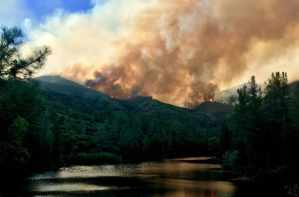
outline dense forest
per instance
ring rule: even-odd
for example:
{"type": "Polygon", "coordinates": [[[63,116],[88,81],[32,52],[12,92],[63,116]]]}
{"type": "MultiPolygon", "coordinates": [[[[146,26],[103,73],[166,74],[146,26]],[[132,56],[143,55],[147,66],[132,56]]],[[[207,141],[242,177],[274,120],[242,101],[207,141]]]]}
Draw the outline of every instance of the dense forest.
{"type": "Polygon", "coordinates": [[[1,174],[9,176],[15,175],[20,176],[35,172],[54,170],[62,166],[77,164],[87,164],[114,163],[130,161],[156,160],[165,158],[201,155],[209,155],[211,148],[208,143],[209,139],[219,135],[219,124],[226,121],[228,112],[217,117],[198,110],[192,110],[174,106],[157,101],[150,96],[143,97],[139,96],[125,100],[120,100],[112,98],[108,95],[101,93],[57,76],[44,76],[33,80],[32,76],[44,65],[47,55],[51,53],[50,47],[35,48],[29,57],[23,58],[19,53],[23,43],[21,39],[22,31],[18,28],[10,28],[2,27],[0,59],[1,66],[0,75],[0,123],[1,127],[0,148],[0,164],[1,174]]]}
{"type": "Polygon", "coordinates": [[[29,57],[23,58],[20,54],[22,32],[18,27],[10,28],[2,27],[0,46],[0,171],[2,177],[25,176],[31,173],[54,170],[63,166],[79,164],[88,165],[106,163],[115,163],[131,161],[157,160],[165,158],[204,155],[214,155],[223,160],[223,167],[240,175],[260,180],[269,179],[288,184],[297,183],[298,173],[297,151],[299,147],[299,88],[298,83],[289,84],[286,73],[274,73],[266,81],[264,90],[258,87],[253,76],[249,83],[237,91],[237,96],[233,105],[214,102],[205,102],[191,110],[174,106],[157,101],[150,96],[143,97],[139,96],[124,100],[119,100],[58,76],[44,76],[33,80],[33,75],[45,64],[46,58],[51,52],[50,48],[46,46],[34,49],[29,57]]]}

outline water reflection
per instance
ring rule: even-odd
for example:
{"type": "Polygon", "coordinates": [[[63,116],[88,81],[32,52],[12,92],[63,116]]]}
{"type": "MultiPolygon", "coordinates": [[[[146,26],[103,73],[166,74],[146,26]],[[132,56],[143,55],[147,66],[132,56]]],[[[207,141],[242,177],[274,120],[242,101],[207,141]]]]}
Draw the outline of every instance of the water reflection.
{"type": "Polygon", "coordinates": [[[208,158],[193,158],[166,160],[159,162],[150,162],[112,165],[90,166],[76,166],[68,168],[63,168],[57,172],[51,172],[32,176],[28,184],[24,187],[22,196],[108,196],[133,197],[137,196],[174,197],[217,197],[244,196],[245,192],[239,191],[238,187],[221,175],[213,173],[212,169],[219,169],[221,165],[199,163],[193,162],[196,160],[203,160],[208,158]]]}

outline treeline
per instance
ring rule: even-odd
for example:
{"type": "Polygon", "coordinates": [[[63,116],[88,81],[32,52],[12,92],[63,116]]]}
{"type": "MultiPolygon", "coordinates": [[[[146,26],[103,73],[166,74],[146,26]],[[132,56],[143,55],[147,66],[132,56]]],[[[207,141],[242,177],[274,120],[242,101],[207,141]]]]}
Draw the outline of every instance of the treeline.
{"type": "Polygon", "coordinates": [[[298,167],[299,165],[298,155],[299,145],[299,87],[298,83],[293,93],[288,91],[290,90],[286,73],[281,73],[277,72],[272,74],[269,79],[265,82],[265,88],[263,92],[257,85],[253,76],[248,85],[238,90],[237,103],[228,125],[223,125],[220,136],[217,140],[218,148],[214,153],[223,157],[223,168],[232,170],[242,176],[253,178],[257,180],[270,180],[278,183],[289,184],[298,183],[299,171],[298,167]]]}
{"type": "Polygon", "coordinates": [[[65,108],[63,109],[47,100],[42,91],[37,81],[31,80],[24,81],[12,80],[0,80],[0,87],[1,94],[0,99],[1,108],[0,112],[1,136],[0,141],[1,155],[0,166],[7,172],[17,169],[22,170],[22,172],[37,172],[49,170],[54,170],[62,166],[76,164],[90,164],[113,163],[125,161],[134,161],[155,160],[172,157],[178,157],[200,155],[206,155],[210,154],[208,141],[219,133],[218,127],[210,128],[202,128],[189,125],[183,122],[165,118],[155,118],[145,115],[140,115],[133,113],[127,114],[120,111],[97,111],[93,114],[85,114],[65,108]]]}
{"type": "Polygon", "coordinates": [[[82,164],[90,164],[113,163],[124,161],[133,161],[156,160],[172,157],[178,157],[209,154],[208,139],[214,137],[219,132],[219,128],[199,128],[193,127],[189,128],[177,121],[169,120],[165,118],[156,119],[145,115],[141,116],[133,113],[129,114],[122,112],[104,111],[99,116],[78,113],[71,110],[59,110],[54,106],[49,106],[46,101],[38,116],[40,120],[36,124],[39,131],[28,131],[28,142],[40,142],[29,145],[28,149],[32,156],[32,164],[29,165],[39,167],[31,171],[36,171],[54,169],[63,165],[82,164]]]}

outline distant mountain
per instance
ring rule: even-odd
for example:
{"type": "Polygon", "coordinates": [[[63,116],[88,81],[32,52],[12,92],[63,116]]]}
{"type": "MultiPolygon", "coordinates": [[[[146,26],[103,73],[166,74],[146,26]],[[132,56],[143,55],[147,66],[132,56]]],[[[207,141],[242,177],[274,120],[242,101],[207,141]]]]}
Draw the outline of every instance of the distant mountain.
{"type": "Polygon", "coordinates": [[[49,83],[54,84],[58,84],[68,86],[80,88],[83,86],[75,82],[64,78],[59,76],[60,75],[50,76],[52,75],[47,75],[45,76],[37,77],[36,79],[40,80],[40,81],[49,83]]]}
{"type": "Polygon", "coordinates": [[[95,90],[89,89],[77,83],[66,79],[59,76],[43,76],[35,78],[40,81],[41,85],[44,89],[46,91],[50,91],[59,93],[71,96],[79,96],[84,98],[95,99],[106,100],[110,100],[110,96],[101,92],[95,90]]]}
{"type": "MultiPolygon", "coordinates": [[[[249,86],[248,85],[248,83],[244,83],[244,84],[239,85],[216,93],[214,99],[219,102],[224,103],[229,103],[229,98],[232,96],[237,97],[237,90],[241,88],[245,85],[249,86]]],[[[293,91],[294,92],[297,85],[298,83],[299,85],[299,80],[295,80],[297,81],[290,82],[289,85],[289,91],[290,95],[293,95],[293,91]]],[[[265,85],[263,84],[258,84],[262,89],[263,91],[265,87],[265,85]]]]}
{"type": "MultiPolygon", "coordinates": [[[[215,94],[214,100],[222,103],[229,103],[229,98],[233,96],[236,97],[237,95],[237,90],[241,88],[245,85],[247,85],[248,88],[248,83],[243,83],[245,84],[241,84],[237,86],[235,86],[233,87],[219,92],[215,94]]],[[[262,90],[264,89],[265,85],[263,84],[258,84],[258,86],[262,88],[262,90]]]]}
{"type": "Polygon", "coordinates": [[[299,80],[295,80],[297,81],[294,81],[290,83],[289,84],[289,89],[290,95],[293,95],[296,89],[296,88],[299,84],[299,80]]]}
{"type": "Polygon", "coordinates": [[[175,106],[158,101],[159,100],[152,99],[149,97],[145,97],[137,96],[139,97],[132,98],[125,100],[120,101],[126,108],[139,114],[142,114],[160,118],[161,117],[169,117],[170,119],[174,119],[180,121],[185,121],[189,120],[201,122],[208,121],[207,124],[214,124],[218,122],[221,118],[216,117],[212,115],[202,111],[197,111],[175,106]]]}
{"type": "MultiPolygon", "coordinates": [[[[184,108],[175,106],[161,102],[150,97],[144,97],[140,96],[124,100],[112,98],[108,95],[98,91],[84,87],[84,86],[59,76],[43,76],[37,78],[40,82],[41,86],[45,91],[45,93],[49,101],[63,108],[87,114],[100,113],[104,111],[121,111],[125,113],[134,113],[140,115],[146,115],[157,118],[167,118],[179,121],[188,121],[197,122],[200,126],[216,125],[222,122],[226,122],[234,108],[233,105],[226,104],[230,96],[237,96],[237,90],[245,85],[244,84],[219,92],[215,96],[215,100],[220,102],[204,102],[191,110],[184,108]]],[[[295,88],[299,82],[296,81],[289,84],[291,95],[295,88]]],[[[263,88],[265,86],[259,85],[263,88]]]]}
{"type": "Polygon", "coordinates": [[[234,108],[234,106],[233,105],[218,103],[220,102],[204,102],[194,108],[194,110],[204,112],[212,115],[220,119],[225,119],[229,118],[229,117],[232,112],[234,108]]]}
{"type": "Polygon", "coordinates": [[[125,113],[133,113],[141,115],[146,115],[157,118],[166,118],[178,121],[193,122],[199,126],[216,125],[223,121],[219,115],[218,117],[199,110],[191,110],[184,108],[175,106],[161,102],[150,97],[145,97],[139,96],[124,100],[112,98],[108,95],[98,91],[87,88],[77,83],[63,78],[59,76],[43,76],[37,78],[40,82],[41,86],[44,90],[49,101],[62,108],[88,114],[100,113],[104,111],[121,111],[125,113]]]}

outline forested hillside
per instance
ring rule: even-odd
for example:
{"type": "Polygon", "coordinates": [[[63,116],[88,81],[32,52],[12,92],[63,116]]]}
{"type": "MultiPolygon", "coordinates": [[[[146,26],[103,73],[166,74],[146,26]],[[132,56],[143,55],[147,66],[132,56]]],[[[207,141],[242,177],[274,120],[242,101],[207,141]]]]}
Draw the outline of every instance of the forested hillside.
{"type": "MultiPolygon", "coordinates": [[[[59,165],[79,163],[85,164],[117,162],[121,160],[144,160],[159,159],[167,157],[189,156],[194,155],[209,154],[208,139],[217,135],[220,119],[206,113],[174,106],[160,102],[150,97],[134,97],[129,99],[123,100],[114,99],[100,92],[86,88],[71,81],[62,78],[58,76],[44,76],[38,78],[44,95],[45,100],[41,115],[52,134],[58,129],[61,133],[60,146],[60,154],[59,165]],[[117,160],[106,160],[97,156],[100,152],[107,154],[113,153],[117,160]]],[[[42,166],[46,169],[51,166],[42,166]]],[[[49,143],[51,144],[51,137],[49,143]]]]}
{"type": "Polygon", "coordinates": [[[166,104],[154,99],[150,96],[138,96],[123,100],[119,100],[111,97],[98,91],[93,90],[58,76],[43,76],[36,79],[40,81],[41,86],[45,92],[45,94],[49,101],[58,105],[61,105],[73,110],[88,114],[98,114],[106,110],[115,111],[121,111],[125,113],[135,113],[139,115],[147,115],[154,118],[168,118],[179,121],[192,122],[199,126],[217,126],[221,120],[222,116],[213,116],[211,113],[199,110],[191,110],[184,108],[178,107],[168,104],[166,104]]]}

